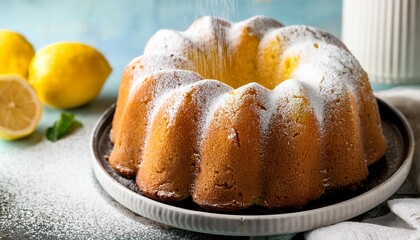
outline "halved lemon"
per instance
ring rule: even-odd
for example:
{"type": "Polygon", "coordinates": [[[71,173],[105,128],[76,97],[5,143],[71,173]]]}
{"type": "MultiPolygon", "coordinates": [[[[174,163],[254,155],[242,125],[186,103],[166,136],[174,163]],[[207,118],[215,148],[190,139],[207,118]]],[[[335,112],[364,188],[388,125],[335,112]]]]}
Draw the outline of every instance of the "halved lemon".
{"type": "Polygon", "coordinates": [[[38,124],[42,114],[42,105],[37,96],[35,91],[26,80],[17,75],[0,75],[0,138],[8,140],[12,140],[24,137],[34,132],[38,124]]]}

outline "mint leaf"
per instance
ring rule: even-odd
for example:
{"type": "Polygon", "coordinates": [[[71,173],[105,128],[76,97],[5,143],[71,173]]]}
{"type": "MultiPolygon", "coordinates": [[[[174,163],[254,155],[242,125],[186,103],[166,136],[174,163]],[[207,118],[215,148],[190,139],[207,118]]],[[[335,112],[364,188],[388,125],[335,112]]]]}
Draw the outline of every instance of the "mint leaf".
{"type": "Polygon", "coordinates": [[[61,113],[61,116],[59,120],[55,122],[53,126],[48,128],[46,132],[46,135],[47,139],[54,142],[62,138],[76,129],[82,126],[81,122],[80,122],[75,119],[76,115],[72,113],[61,113]]]}

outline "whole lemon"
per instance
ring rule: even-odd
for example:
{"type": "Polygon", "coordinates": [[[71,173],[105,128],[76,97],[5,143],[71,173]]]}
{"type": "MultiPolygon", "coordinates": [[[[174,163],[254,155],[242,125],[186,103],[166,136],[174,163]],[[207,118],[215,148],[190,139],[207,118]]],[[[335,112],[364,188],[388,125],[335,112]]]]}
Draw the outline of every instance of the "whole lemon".
{"type": "Polygon", "coordinates": [[[74,42],[59,42],[47,46],[37,51],[29,66],[29,83],[34,87],[41,102],[51,107],[63,109],[78,107],[92,101],[99,93],[104,83],[112,69],[105,57],[99,51],[92,47],[82,43],[74,42]]]}
{"type": "Polygon", "coordinates": [[[34,55],[34,50],[31,44],[21,34],[8,30],[0,29],[0,74],[16,74],[21,76],[25,78],[28,76],[28,67],[31,60],[34,55]]]}

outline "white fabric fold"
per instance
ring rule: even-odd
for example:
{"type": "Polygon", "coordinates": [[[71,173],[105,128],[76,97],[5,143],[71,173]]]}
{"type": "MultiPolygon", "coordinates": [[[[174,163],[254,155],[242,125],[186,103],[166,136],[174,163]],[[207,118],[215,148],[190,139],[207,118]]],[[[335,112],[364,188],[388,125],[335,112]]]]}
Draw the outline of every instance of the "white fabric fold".
{"type": "Polygon", "coordinates": [[[413,159],[413,164],[412,169],[409,178],[420,194],[420,133],[420,87],[399,87],[397,88],[380,92],[376,94],[379,97],[391,105],[397,108],[406,118],[410,124],[414,135],[416,146],[413,159]]]}
{"type": "Polygon", "coordinates": [[[356,222],[348,221],[317,229],[307,233],[305,237],[308,240],[334,240],[338,239],[343,240],[420,240],[420,198],[415,199],[396,199],[388,201],[388,205],[391,211],[389,214],[379,217],[366,220],[362,222],[356,222]]]}

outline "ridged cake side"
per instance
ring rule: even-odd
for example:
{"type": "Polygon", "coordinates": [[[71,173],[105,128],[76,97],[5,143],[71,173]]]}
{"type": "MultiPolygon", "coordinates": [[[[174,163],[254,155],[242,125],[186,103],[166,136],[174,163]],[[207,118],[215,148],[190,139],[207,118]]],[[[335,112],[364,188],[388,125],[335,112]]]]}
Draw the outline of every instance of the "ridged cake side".
{"type": "Polygon", "coordinates": [[[273,19],[259,16],[238,23],[207,17],[197,20],[185,33],[162,29],[150,39],[143,55],[128,65],[122,79],[112,133],[114,148],[110,158],[111,165],[121,174],[128,177],[136,177],[137,184],[145,195],[161,201],[179,201],[190,197],[203,208],[220,211],[233,211],[259,205],[271,208],[298,207],[320,197],[324,192],[350,186],[364,180],[368,174],[367,166],[379,160],[386,151],[386,142],[382,133],[378,109],[366,74],[357,61],[338,39],[325,32],[306,26],[294,26],[284,27],[273,19]],[[215,78],[222,81],[210,80],[202,78],[215,78]]]}

